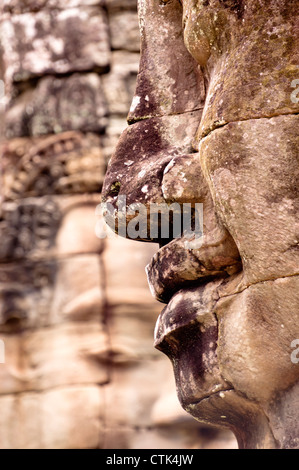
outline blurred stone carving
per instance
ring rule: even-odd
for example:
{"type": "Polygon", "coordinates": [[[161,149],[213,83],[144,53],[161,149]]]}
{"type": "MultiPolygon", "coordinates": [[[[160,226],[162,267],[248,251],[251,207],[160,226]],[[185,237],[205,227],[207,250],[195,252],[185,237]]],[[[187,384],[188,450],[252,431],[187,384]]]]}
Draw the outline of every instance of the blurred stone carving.
{"type": "Polygon", "coordinates": [[[2,158],[3,170],[3,193],[6,200],[14,200],[24,197],[41,196],[52,194],[65,194],[96,191],[103,180],[105,165],[101,149],[101,140],[96,134],[84,134],[77,132],[67,132],[55,135],[33,139],[14,139],[7,142],[3,149],[2,158]]]}

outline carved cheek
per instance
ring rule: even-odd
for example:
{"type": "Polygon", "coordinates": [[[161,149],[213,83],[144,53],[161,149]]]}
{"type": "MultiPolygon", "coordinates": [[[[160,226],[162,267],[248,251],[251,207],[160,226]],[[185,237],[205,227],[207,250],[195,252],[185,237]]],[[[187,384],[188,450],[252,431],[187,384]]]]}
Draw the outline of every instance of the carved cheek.
{"type": "MultiPolygon", "coordinates": [[[[260,402],[267,402],[279,391],[289,387],[298,380],[299,376],[298,364],[293,364],[290,358],[292,340],[298,337],[299,331],[298,321],[299,301],[299,276],[293,276],[251,285],[241,293],[223,296],[215,309],[219,324],[218,357],[223,377],[233,385],[234,389],[239,391],[251,399],[260,402]]],[[[224,292],[220,292],[221,297],[224,292]]]]}
{"type": "Polygon", "coordinates": [[[254,119],[236,123],[230,123],[212,132],[200,142],[201,163],[209,185],[217,213],[235,241],[241,256],[247,285],[276,278],[298,274],[299,258],[299,225],[298,221],[299,203],[298,181],[299,177],[298,150],[295,143],[299,120],[297,115],[282,116],[269,118],[254,119]]]}

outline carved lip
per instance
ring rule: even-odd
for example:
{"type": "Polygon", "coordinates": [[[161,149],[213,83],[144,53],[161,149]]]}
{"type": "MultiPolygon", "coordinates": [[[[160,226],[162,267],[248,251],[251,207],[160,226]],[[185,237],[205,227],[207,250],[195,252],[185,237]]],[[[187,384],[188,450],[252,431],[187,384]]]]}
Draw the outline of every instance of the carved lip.
{"type": "Polygon", "coordinates": [[[168,244],[162,247],[157,251],[146,268],[148,283],[151,293],[157,300],[163,303],[168,304],[174,295],[181,289],[185,289],[195,287],[205,282],[208,282],[219,273],[213,272],[208,272],[202,264],[196,262],[196,260],[192,261],[192,254],[188,253],[182,253],[182,247],[178,240],[174,240],[168,244]],[[170,249],[172,253],[170,255],[170,249]]]}
{"type": "Polygon", "coordinates": [[[218,348],[218,320],[215,312],[218,299],[218,288],[223,283],[222,279],[215,279],[211,282],[192,288],[179,290],[171,299],[158,317],[156,325],[154,346],[168,356],[173,363],[177,386],[180,391],[182,407],[194,406],[213,396],[232,389],[232,385],[224,380],[220,371],[217,352],[218,348]],[[187,364],[189,368],[190,381],[185,379],[181,372],[187,364]]]}
{"type": "MultiPolygon", "coordinates": [[[[188,327],[193,324],[198,324],[201,336],[207,334],[207,329],[214,330],[214,335],[215,349],[218,338],[218,321],[216,315],[214,314],[219,296],[219,289],[223,283],[223,277],[208,279],[206,277],[200,284],[197,279],[197,285],[193,286],[189,286],[182,289],[178,288],[171,296],[167,304],[158,317],[156,324],[154,336],[155,338],[154,346],[159,349],[160,344],[164,343],[165,338],[172,336],[178,331],[188,327]]],[[[211,342],[212,338],[208,341],[211,342]]]]}
{"type": "Polygon", "coordinates": [[[155,253],[150,262],[146,267],[146,271],[149,287],[153,296],[159,301],[163,303],[168,304],[172,297],[181,289],[188,289],[206,284],[212,280],[224,279],[240,271],[242,266],[241,262],[238,256],[232,255],[224,248],[221,252],[217,251],[217,245],[207,244],[199,249],[189,249],[185,247],[186,239],[182,237],[174,239],[167,244],[163,246],[155,253]]]}
{"type": "Polygon", "coordinates": [[[217,296],[217,289],[223,280],[215,280],[208,286],[205,284],[191,288],[177,290],[160,314],[157,320],[155,330],[155,341],[154,346],[159,348],[159,346],[167,336],[170,336],[178,330],[186,328],[195,323],[200,324],[204,330],[212,326],[217,331],[217,322],[213,313],[217,296]]]}

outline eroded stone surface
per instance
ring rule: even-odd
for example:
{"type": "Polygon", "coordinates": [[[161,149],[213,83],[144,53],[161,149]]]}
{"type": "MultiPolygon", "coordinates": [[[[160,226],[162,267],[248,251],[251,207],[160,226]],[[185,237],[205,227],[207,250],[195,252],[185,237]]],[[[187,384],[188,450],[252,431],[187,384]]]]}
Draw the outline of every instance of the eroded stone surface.
{"type": "Polygon", "coordinates": [[[103,91],[101,78],[95,73],[89,74],[74,74],[68,77],[60,78],[51,76],[42,78],[34,89],[29,89],[8,104],[5,123],[5,133],[7,138],[27,136],[37,136],[71,131],[103,133],[107,124],[107,104],[103,91]]]}
{"type": "Polygon", "coordinates": [[[242,259],[246,283],[250,284],[269,279],[297,274],[299,269],[298,246],[299,227],[298,222],[298,178],[299,174],[298,155],[298,116],[294,115],[232,123],[212,133],[200,143],[202,164],[217,208],[217,212],[232,235],[238,247],[242,259]]]}
{"type": "Polygon", "coordinates": [[[39,197],[52,194],[65,194],[97,191],[103,179],[106,166],[101,148],[101,139],[95,134],[84,134],[77,132],[69,132],[40,138],[27,138],[15,139],[3,142],[2,146],[2,162],[3,168],[2,185],[2,193],[5,200],[12,200],[35,196],[39,197]]]}
{"type": "Polygon", "coordinates": [[[200,70],[184,46],[182,31],[182,11],[178,0],[172,2],[160,3],[153,0],[146,1],[142,0],[139,4],[139,9],[142,53],[140,65],[140,71],[137,82],[136,90],[129,115],[129,121],[133,122],[149,117],[177,113],[187,112],[202,108],[205,93],[203,76],[200,70]]]}
{"type": "Polygon", "coordinates": [[[125,11],[127,12],[119,11],[121,12],[116,11],[111,13],[110,18],[111,44],[113,49],[118,50],[120,49],[135,52],[140,50],[140,37],[138,21],[135,12],[125,11]]]}
{"type": "Polygon", "coordinates": [[[292,276],[250,286],[241,293],[233,296],[223,297],[215,310],[219,320],[219,329],[218,352],[222,368],[223,376],[233,384],[234,388],[241,391],[249,398],[262,403],[269,403],[283,382],[283,388],[288,389],[298,380],[298,365],[289,360],[292,352],[291,343],[294,338],[299,336],[298,319],[298,308],[299,304],[298,289],[299,276],[292,276]],[[279,341],[274,340],[279,337],[279,341]]]}
{"type": "Polygon", "coordinates": [[[3,49],[3,61],[6,81],[8,86],[13,82],[20,82],[47,74],[63,74],[81,71],[89,71],[95,69],[103,71],[108,69],[110,52],[107,20],[105,14],[98,9],[74,8],[61,11],[42,10],[34,15],[27,13],[3,19],[0,26],[0,37],[3,49]]]}

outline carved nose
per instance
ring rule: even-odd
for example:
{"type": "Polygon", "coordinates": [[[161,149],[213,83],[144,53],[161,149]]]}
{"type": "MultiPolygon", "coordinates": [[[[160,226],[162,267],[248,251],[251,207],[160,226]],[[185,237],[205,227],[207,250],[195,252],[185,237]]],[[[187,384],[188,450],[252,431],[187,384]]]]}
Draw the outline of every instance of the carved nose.
{"type": "MultiPolygon", "coordinates": [[[[141,26],[141,59],[135,94],[128,117],[129,126],[122,135],[107,170],[102,192],[106,220],[112,229],[121,234],[118,228],[120,211],[118,204],[121,197],[125,198],[126,209],[133,204],[142,204],[148,215],[151,203],[159,204],[171,201],[163,194],[162,187],[164,170],[174,157],[183,157],[193,152],[192,143],[200,122],[205,95],[204,82],[201,70],[184,45],[182,26],[182,8],[179,1],[168,2],[163,5],[155,0],[140,1],[139,13],[141,26]]],[[[133,216],[126,212],[126,223],[129,224],[133,216]]],[[[142,239],[153,241],[149,236],[142,239]]]]}
{"type": "MultiPolygon", "coordinates": [[[[102,193],[106,211],[105,215],[107,223],[118,232],[118,218],[120,209],[118,205],[121,198],[125,198],[125,208],[141,203],[146,212],[148,221],[150,220],[149,216],[151,204],[158,204],[169,202],[162,190],[164,171],[171,160],[177,157],[188,160],[188,156],[192,151],[192,143],[201,115],[201,111],[195,111],[176,116],[165,116],[153,118],[138,122],[128,127],[121,136],[115,153],[110,161],[104,182],[102,193]]],[[[129,224],[132,219],[133,215],[126,211],[126,223],[129,224]]],[[[145,240],[151,240],[147,236],[145,240]]]]}

